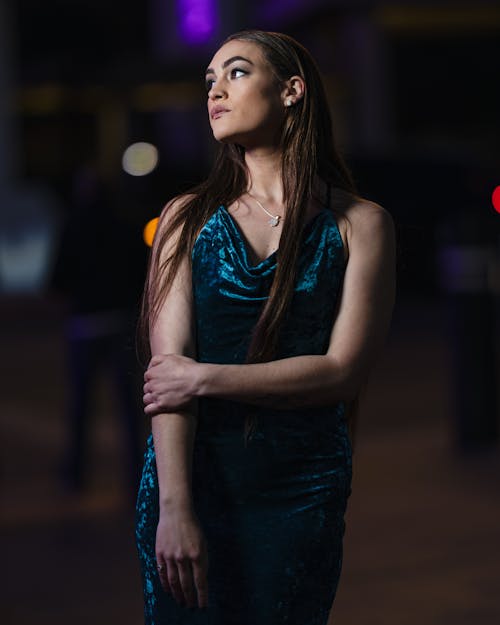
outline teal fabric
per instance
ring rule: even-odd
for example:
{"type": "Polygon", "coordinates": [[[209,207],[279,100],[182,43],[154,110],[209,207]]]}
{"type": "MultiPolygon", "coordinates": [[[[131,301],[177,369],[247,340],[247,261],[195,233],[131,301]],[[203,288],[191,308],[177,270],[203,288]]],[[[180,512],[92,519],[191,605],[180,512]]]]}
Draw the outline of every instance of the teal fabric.
{"type": "MultiPolygon", "coordinates": [[[[158,514],[158,485],[152,436],[148,439],[142,480],[137,501],[136,539],[142,569],[146,625],[325,625],[341,572],[345,511],[351,483],[351,450],[342,402],[327,407],[292,410],[271,410],[223,400],[201,400],[193,462],[193,494],[196,510],[207,539],[209,551],[209,607],[205,610],[191,610],[177,605],[160,587],[156,566],[154,545],[158,514]],[[244,421],[249,412],[257,418],[257,426],[249,442],[244,439],[244,421]]],[[[244,363],[251,333],[267,296],[276,267],[277,253],[256,264],[250,263],[247,244],[236,222],[222,205],[202,229],[192,253],[192,272],[199,361],[217,363],[244,363]]],[[[298,272],[292,308],[281,333],[278,357],[326,353],[345,268],[343,244],[333,212],[325,208],[306,225],[300,248],[298,272]]]]}

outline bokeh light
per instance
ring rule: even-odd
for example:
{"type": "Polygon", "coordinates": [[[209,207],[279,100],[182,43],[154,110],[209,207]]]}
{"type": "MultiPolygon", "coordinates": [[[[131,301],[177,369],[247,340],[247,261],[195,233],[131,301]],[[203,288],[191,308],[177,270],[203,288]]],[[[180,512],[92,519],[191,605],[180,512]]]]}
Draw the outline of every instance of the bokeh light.
{"type": "Polygon", "coordinates": [[[217,5],[215,0],[178,0],[179,29],[182,37],[187,43],[194,44],[202,44],[208,42],[216,31],[218,18],[217,13],[217,5]]]}
{"type": "Polygon", "coordinates": [[[128,147],[125,151],[122,158],[122,166],[125,172],[133,176],[143,176],[148,174],[154,170],[158,163],[158,149],[153,145],[146,142],[136,142],[128,147]]]}
{"type": "Polygon", "coordinates": [[[158,223],[159,218],[153,218],[148,222],[144,228],[143,233],[143,238],[145,243],[151,248],[153,241],[156,231],[158,223]]]}
{"type": "Polygon", "coordinates": [[[492,194],[492,203],[495,210],[499,213],[500,213],[500,186],[499,184],[494,190],[492,194]]]}

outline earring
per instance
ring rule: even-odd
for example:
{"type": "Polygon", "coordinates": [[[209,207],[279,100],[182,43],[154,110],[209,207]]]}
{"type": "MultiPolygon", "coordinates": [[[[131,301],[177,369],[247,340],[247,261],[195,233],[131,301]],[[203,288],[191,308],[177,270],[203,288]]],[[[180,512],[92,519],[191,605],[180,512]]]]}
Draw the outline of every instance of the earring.
{"type": "Polygon", "coordinates": [[[288,98],[285,102],[285,106],[288,107],[292,106],[293,102],[291,98],[288,98]]]}

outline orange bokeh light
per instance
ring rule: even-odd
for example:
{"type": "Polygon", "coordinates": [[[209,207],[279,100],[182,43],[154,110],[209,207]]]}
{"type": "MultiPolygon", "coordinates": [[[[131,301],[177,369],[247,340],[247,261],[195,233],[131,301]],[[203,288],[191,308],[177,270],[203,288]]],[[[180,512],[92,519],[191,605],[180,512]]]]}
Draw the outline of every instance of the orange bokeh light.
{"type": "Polygon", "coordinates": [[[151,247],[157,227],[159,218],[153,218],[146,224],[143,230],[143,237],[145,244],[151,247]]]}

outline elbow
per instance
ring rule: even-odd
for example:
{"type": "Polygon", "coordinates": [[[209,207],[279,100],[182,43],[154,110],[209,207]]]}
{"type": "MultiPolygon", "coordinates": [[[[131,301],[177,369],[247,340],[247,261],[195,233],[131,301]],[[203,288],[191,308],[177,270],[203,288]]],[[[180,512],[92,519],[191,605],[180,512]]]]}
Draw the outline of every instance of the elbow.
{"type": "Polygon", "coordinates": [[[356,400],[359,396],[366,384],[369,372],[363,369],[358,369],[360,370],[353,371],[346,377],[344,391],[343,401],[349,403],[356,400]]]}
{"type": "Polygon", "coordinates": [[[352,402],[358,395],[361,387],[361,385],[355,377],[356,376],[347,375],[342,377],[341,381],[339,379],[339,384],[334,386],[336,387],[335,398],[338,401],[342,401],[348,403],[352,402]]]}
{"type": "Polygon", "coordinates": [[[355,400],[358,396],[360,392],[361,388],[361,383],[357,383],[357,381],[349,380],[348,379],[342,387],[340,394],[340,400],[346,403],[350,403],[355,400]]]}
{"type": "Polygon", "coordinates": [[[349,403],[353,401],[358,397],[365,382],[366,377],[363,371],[358,367],[348,364],[342,364],[337,362],[334,364],[335,372],[332,377],[335,382],[329,386],[332,393],[332,399],[349,403]]]}

